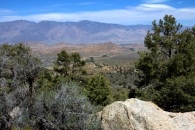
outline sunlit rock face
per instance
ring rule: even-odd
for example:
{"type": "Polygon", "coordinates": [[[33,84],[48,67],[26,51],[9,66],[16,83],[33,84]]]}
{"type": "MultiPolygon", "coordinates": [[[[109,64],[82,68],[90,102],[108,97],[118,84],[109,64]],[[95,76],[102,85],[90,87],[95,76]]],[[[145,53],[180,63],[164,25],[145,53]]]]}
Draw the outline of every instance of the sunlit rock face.
{"type": "Polygon", "coordinates": [[[101,113],[102,127],[105,130],[194,130],[195,128],[195,116],[194,112],[178,113],[173,113],[164,111],[152,102],[147,102],[136,99],[129,99],[125,101],[124,102],[120,101],[115,102],[105,107],[101,113]]]}

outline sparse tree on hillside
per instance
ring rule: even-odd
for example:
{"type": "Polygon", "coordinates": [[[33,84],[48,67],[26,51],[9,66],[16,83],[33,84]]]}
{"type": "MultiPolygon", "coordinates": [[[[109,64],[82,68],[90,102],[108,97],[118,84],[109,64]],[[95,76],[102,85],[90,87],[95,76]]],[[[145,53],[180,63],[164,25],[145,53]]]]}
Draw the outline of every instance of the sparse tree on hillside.
{"type": "Polygon", "coordinates": [[[72,76],[73,74],[72,79],[76,78],[80,78],[79,77],[82,73],[83,72],[83,68],[81,67],[85,66],[85,61],[81,60],[81,58],[79,54],[77,53],[73,53],[71,54],[72,64],[72,76]]]}
{"type": "Polygon", "coordinates": [[[81,60],[80,54],[76,53],[69,54],[64,50],[62,51],[61,52],[57,54],[57,60],[54,67],[54,71],[60,74],[60,76],[66,77],[68,80],[68,78],[75,81],[78,80],[79,80],[80,76],[84,73],[85,73],[85,69],[84,71],[83,66],[85,66],[85,61],[81,60]]]}
{"type": "Polygon", "coordinates": [[[57,57],[58,55],[57,60],[55,64],[54,71],[55,71],[60,74],[60,75],[65,77],[68,76],[70,69],[71,59],[69,54],[64,50],[57,54],[57,57]]]}

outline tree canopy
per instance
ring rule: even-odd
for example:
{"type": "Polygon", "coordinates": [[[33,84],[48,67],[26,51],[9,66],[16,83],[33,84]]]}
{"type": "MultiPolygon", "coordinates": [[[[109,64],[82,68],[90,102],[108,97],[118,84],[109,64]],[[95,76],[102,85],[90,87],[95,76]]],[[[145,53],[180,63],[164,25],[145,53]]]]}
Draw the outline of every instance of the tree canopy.
{"type": "Polygon", "coordinates": [[[87,94],[87,95],[92,103],[96,105],[100,105],[105,106],[112,102],[112,95],[110,82],[107,80],[105,76],[104,76],[100,73],[99,73],[95,75],[90,78],[89,77],[87,88],[86,86],[87,94]]]}
{"type": "MultiPolygon", "coordinates": [[[[32,107],[34,95],[34,86],[35,88],[34,82],[38,75],[41,71],[42,66],[40,60],[32,55],[31,52],[30,48],[21,43],[12,45],[6,44],[4,44],[0,46],[0,80],[4,82],[0,89],[0,95],[1,95],[0,99],[2,104],[0,106],[0,118],[2,118],[6,117],[5,119],[11,121],[10,116],[8,116],[13,109],[16,109],[23,105],[27,108],[28,108],[29,114],[29,118],[31,118],[32,114],[32,107]],[[24,103],[24,100],[26,100],[29,102],[24,103]]],[[[4,120],[4,124],[1,119],[0,123],[1,123],[0,129],[4,129],[4,126],[7,125],[5,120],[4,120]]]]}
{"type": "Polygon", "coordinates": [[[149,30],[145,38],[144,43],[148,50],[149,51],[139,52],[140,57],[135,64],[137,69],[141,70],[140,76],[140,80],[138,81],[138,85],[143,88],[147,87],[148,97],[145,94],[145,99],[151,99],[161,107],[169,111],[187,111],[195,109],[195,93],[195,83],[194,85],[195,72],[195,26],[191,29],[187,29],[183,30],[182,25],[177,23],[175,18],[171,15],[165,15],[164,19],[159,21],[157,25],[156,20],[152,22],[153,28],[151,32],[149,30]]]}
{"type": "Polygon", "coordinates": [[[86,72],[83,68],[84,65],[85,67],[85,61],[83,60],[81,60],[81,58],[79,54],[75,52],[70,54],[69,54],[64,50],[61,51],[61,52],[57,54],[57,61],[55,62],[54,71],[58,73],[60,77],[61,76],[62,76],[66,78],[67,79],[73,80],[75,81],[80,79],[82,74],[85,74],[86,72]]]}

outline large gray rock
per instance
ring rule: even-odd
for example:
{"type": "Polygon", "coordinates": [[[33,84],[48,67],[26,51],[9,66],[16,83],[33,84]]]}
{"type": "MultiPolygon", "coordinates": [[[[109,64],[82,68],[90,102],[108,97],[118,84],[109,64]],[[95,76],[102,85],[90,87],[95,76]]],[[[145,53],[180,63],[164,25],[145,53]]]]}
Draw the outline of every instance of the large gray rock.
{"type": "Polygon", "coordinates": [[[173,113],[164,111],[152,102],[147,102],[136,99],[129,99],[125,101],[124,102],[120,101],[115,102],[105,107],[101,113],[101,117],[103,130],[195,130],[195,114],[191,112],[183,113],[173,113]]]}

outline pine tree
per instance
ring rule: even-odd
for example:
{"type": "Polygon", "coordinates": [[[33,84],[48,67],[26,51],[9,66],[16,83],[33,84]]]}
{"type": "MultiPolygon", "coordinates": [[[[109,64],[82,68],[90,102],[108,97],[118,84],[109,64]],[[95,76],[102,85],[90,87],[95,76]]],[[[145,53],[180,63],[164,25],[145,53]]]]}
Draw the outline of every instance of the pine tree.
{"type": "Polygon", "coordinates": [[[79,54],[75,52],[71,54],[72,66],[71,71],[72,69],[72,79],[79,79],[83,71],[84,71],[83,66],[85,66],[85,61],[81,60],[81,58],[79,54]]]}
{"type": "MultiPolygon", "coordinates": [[[[165,15],[164,19],[159,21],[158,25],[155,20],[153,23],[153,31],[147,33],[144,43],[147,48],[150,51],[140,52],[139,51],[140,57],[135,64],[137,69],[141,70],[140,79],[139,83],[140,87],[150,87],[147,90],[149,95],[151,99],[161,107],[169,111],[186,111],[195,109],[195,101],[195,86],[194,81],[195,73],[195,37],[194,33],[195,28],[190,29],[182,30],[182,25],[177,23],[174,17],[170,15],[165,15]]],[[[143,95],[142,94],[142,99],[144,96],[146,100],[149,96],[143,95]]]]}
{"type": "Polygon", "coordinates": [[[113,95],[114,100],[117,101],[123,101],[127,99],[128,99],[128,95],[127,90],[123,89],[118,89],[113,95]]]}
{"type": "Polygon", "coordinates": [[[58,55],[57,60],[54,67],[54,71],[55,71],[61,75],[59,76],[64,76],[64,77],[68,76],[70,69],[71,59],[69,54],[64,50],[57,54],[57,57],[58,55]]]}
{"type": "Polygon", "coordinates": [[[107,80],[105,76],[104,76],[100,73],[97,74],[91,77],[88,81],[88,86],[86,87],[87,93],[87,95],[92,103],[96,105],[100,105],[105,106],[110,103],[111,103],[112,99],[112,95],[110,82],[107,80]]]}
{"type": "Polygon", "coordinates": [[[65,79],[77,81],[82,80],[81,77],[82,73],[83,74],[87,72],[83,69],[83,66],[85,66],[85,61],[81,60],[81,58],[80,54],[79,54],[75,52],[71,54],[69,54],[64,50],[57,54],[58,58],[57,56],[57,61],[55,62],[54,71],[61,76],[67,78],[65,79]]]}

